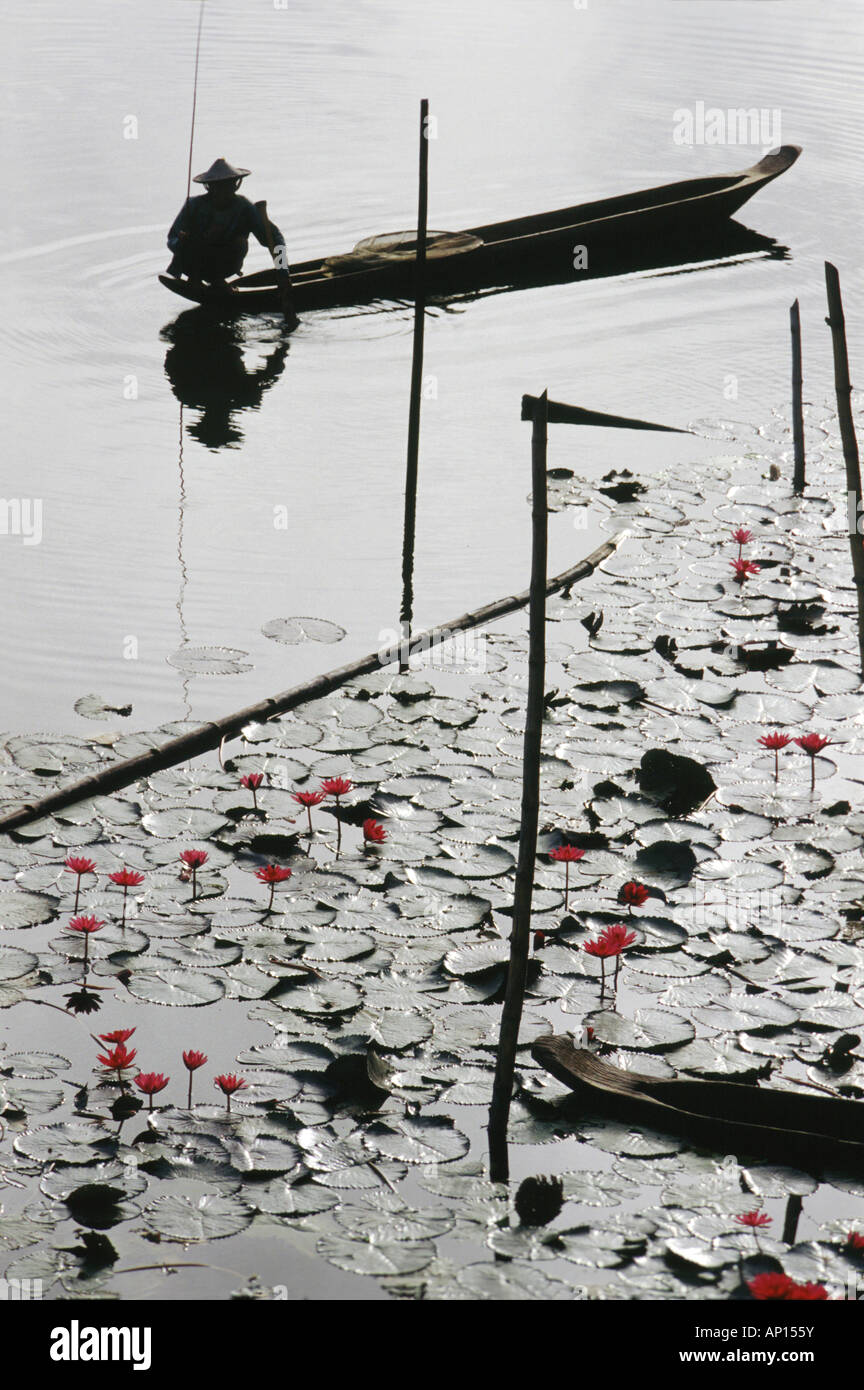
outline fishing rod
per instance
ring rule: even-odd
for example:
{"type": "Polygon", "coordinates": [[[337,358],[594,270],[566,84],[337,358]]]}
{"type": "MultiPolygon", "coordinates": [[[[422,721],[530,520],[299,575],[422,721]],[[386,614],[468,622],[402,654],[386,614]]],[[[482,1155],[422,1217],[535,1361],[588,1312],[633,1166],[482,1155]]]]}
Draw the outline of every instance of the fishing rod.
{"type": "Polygon", "coordinates": [[[188,163],[186,201],[188,202],[191,190],[193,148],[197,101],[197,89],[201,38],[204,14],[205,0],[200,0],[196,43],[193,88],[193,96],[188,163]]]}

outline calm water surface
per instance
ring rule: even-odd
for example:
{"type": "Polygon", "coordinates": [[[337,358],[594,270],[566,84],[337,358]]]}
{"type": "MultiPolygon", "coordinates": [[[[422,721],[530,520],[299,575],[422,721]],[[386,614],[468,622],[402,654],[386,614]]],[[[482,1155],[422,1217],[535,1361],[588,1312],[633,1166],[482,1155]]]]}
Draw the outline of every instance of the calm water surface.
{"type": "MultiPolygon", "coordinates": [[[[411,319],[405,308],[310,314],[286,348],[276,318],[251,320],[189,359],[182,308],[155,279],[168,262],[163,235],[184,199],[197,5],[180,0],[117,4],[117,0],[29,0],[3,9],[7,205],[0,232],[2,370],[7,384],[3,496],[42,500],[43,540],[0,536],[3,611],[2,726],[90,731],[71,706],[89,690],[133,707],[136,728],[185,715],[209,718],[371,649],[398,618],[403,477],[411,319]],[[268,619],[299,614],[330,618],[348,631],[340,646],[281,647],[260,634],[268,619]],[[248,671],[186,680],[167,660],[182,643],[237,649],[248,671]],[[228,375],[238,407],[227,420],[213,388],[228,375]],[[288,529],[273,527],[276,507],[287,507],[288,529]]],[[[861,360],[860,239],[864,27],[856,0],[831,4],[607,0],[580,10],[566,0],[432,0],[420,7],[389,0],[294,1],[287,11],[260,0],[207,0],[201,59],[194,169],[221,155],[253,169],[248,194],[266,198],[294,257],[346,249],[360,236],[414,223],[417,100],[427,94],[439,126],[431,150],[431,226],[457,227],[754,163],[762,148],[676,145],[673,112],[696,105],[780,109],[783,140],[805,147],[798,165],[744,208],[742,221],[789,248],[789,258],[520,291],[430,314],[426,367],[434,382],[424,406],[416,583],[418,623],[425,626],[522,586],[527,578],[528,436],[518,412],[524,390],[677,424],[718,416],[757,424],[788,397],[787,306],[798,295],[803,307],[808,398],[819,401],[831,391],[821,261],[835,259],[845,283],[853,362],[861,360]]],[[[553,440],[553,460],[594,476],[614,465],[647,471],[688,454],[696,466],[718,446],[701,440],[565,431],[553,440]]],[[[550,564],[560,570],[591,548],[597,532],[553,518],[550,564]]],[[[246,269],[267,263],[255,243],[246,269]]]]}

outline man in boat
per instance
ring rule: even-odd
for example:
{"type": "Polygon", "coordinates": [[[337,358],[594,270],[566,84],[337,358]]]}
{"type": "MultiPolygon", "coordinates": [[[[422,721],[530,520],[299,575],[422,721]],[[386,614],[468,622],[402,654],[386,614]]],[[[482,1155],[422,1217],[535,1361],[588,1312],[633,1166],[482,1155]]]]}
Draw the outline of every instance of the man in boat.
{"type": "Polygon", "coordinates": [[[226,289],[225,278],[240,273],[247,252],[250,233],[273,255],[277,280],[282,291],[284,316],[295,322],[285,240],[278,228],[269,220],[263,207],[252,203],[238,192],[243,179],[250,174],[249,170],[235,167],[220,157],[206,171],[195,176],[194,181],[205,186],[204,195],[188,198],[169,231],[167,245],[174,255],[167,273],[178,277],[184,275],[194,284],[206,283],[216,289],[226,289]]]}

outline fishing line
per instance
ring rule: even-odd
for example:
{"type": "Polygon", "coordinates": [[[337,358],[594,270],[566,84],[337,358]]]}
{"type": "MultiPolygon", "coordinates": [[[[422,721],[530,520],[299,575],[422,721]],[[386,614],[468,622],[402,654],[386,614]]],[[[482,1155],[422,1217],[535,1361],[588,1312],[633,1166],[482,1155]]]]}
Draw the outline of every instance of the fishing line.
{"type": "Polygon", "coordinates": [[[197,89],[200,49],[205,0],[200,0],[196,44],[194,78],[193,83],[193,96],[187,178],[187,187],[186,198],[188,202],[191,189],[191,174],[197,99],[197,89]]]}
{"type": "MultiPolygon", "coordinates": [[[[181,398],[179,409],[179,431],[178,464],[180,490],[178,514],[178,526],[177,549],[180,572],[180,585],[176,606],[179,619],[181,639],[181,651],[188,643],[188,633],[185,622],[184,601],[188,578],[183,549],[186,494],[183,453],[183,434],[184,428],[183,403],[181,398]]],[[[197,90],[200,50],[205,0],[200,0],[196,41],[193,93],[187,177],[186,200],[188,204],[191,190],[191,175],[197,103],[197,90]]],[[[186,720],[191,718],[190,686],[188,676],[184,676],[182,684],[186,720]]]]}

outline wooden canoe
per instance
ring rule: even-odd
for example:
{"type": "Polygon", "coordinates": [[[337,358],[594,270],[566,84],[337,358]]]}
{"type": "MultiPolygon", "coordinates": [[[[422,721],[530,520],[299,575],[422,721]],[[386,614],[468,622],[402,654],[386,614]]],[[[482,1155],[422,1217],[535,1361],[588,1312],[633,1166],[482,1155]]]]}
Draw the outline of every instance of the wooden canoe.
{"type": "Polygon", "coordinates": [[[864,1102],[759,1087],[742,1083],[680,1079],[666,1080],[619,1069],[587,1049],[577,1049],[568,1037],[547,1035],[537,1041],[531,1051],[535,1061],[573,1090],[588,1110],[631,1124],[641,1124],[656,1131],[682,1136],[696,1145],[723,1154],[763,1158],[821,1173],[826,1167],[864,1173],[864,1102]]]}
{"type": "MultiPolygon", "coordinates": [[[[741,173],[692,179],[551,212],[471,228],[464,234],[479,243],[464,252],[427,260],[427,292],[430,297],[466,294],[487,288],[574,281],[630,268],[634,260],[658,265],[678,263],[682,246],[700,242],[713,230],[730,219],[750,197],[793,165],[801,152],[798,146],[784,145],[741,173]],[[586,247],[585,267],[574,268],[576,247],[586,247]]],[[[414,260],[410,255],[404,259],[337,272],[326,265],[326,256],[291,267],[297,311],[353,306],[379,300],[410,301],[413,297],[414,260]]],[[[269,269],[231,280],[227,289],[216,291],[162,274],[160,281],[179,296],[230,314],[279,310],[280,300],[273,269],[269,269]]]]}

